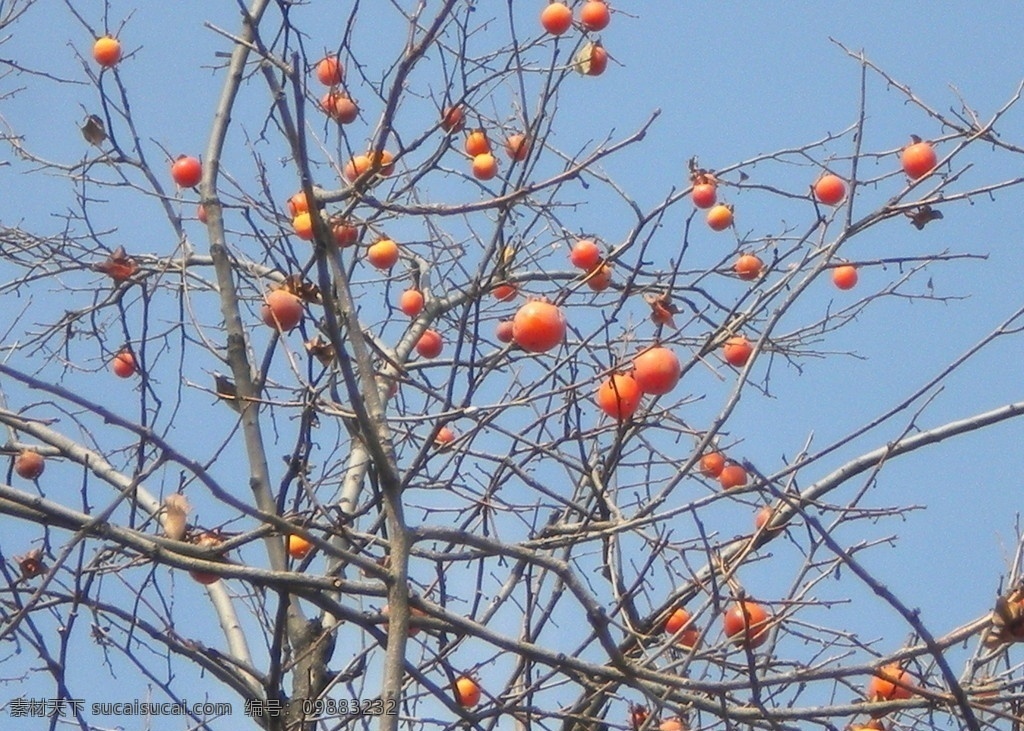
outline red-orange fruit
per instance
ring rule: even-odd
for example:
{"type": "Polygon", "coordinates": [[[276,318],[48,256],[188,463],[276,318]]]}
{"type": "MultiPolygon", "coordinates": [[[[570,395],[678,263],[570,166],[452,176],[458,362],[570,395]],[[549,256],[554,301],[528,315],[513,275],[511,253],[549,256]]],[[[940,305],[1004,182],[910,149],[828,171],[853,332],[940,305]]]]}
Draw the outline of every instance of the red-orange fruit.
{"type": "Polygon", "coordinates": [[[513,319],[513,337],[517,345],[530,352],[545,352],[557,346],[563,341],[566,330],[566,321],[564,315],[556,305],[540,300],[533,300],[521,306],[513,319]]]}
{"type": "Polygon", "coordinates": [[[634,378],[627,374],[614,374],[598,388],[596,399],[598,406],[608,415],[617,420],[629,419],[639,406],[642,396],[642,391],[634,378]]]}
{"type": "Polygon", "coordinates": [[[661,346],[657,346],[648,349],[637,355],[633,362],[634,369],[633,375],[641,391],[648,394],[659,395],[666,394],[674,388],[679,380],[681,372],[681,365],[679,359],[671,349],[661,346]]]}

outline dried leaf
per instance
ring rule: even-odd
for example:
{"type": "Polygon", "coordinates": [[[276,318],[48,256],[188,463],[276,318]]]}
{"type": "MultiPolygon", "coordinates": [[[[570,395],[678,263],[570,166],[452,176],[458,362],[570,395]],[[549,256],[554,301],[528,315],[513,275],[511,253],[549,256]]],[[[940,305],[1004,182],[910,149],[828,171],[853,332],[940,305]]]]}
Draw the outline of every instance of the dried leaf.
{"type": "Polygon", "coordinates": [[[307,280],[304,280],[298,275],[293,274],[286,277],[279,288],[289,292],[297,296],[305,302],[313,304],[322,304],[322,295],[317,285],[307,280]]]}
{"type": "Polygon", "coordinates": [[[36,548],[21,556],[14,556],[14,560],[18,565],[23,579],[30,579],[43,574],[49,570],[42,559],[43,553],[41,549],[36,548]]]}
{"type": "Polygon", "coordinates": [[[913,211],[909,211],[905,213],[917,230],[922,230],[929,222],[944,218],[942,212],[934,209],[929,205],[924,205],[913,211]]]}
{"type": "Polygon", "coordinates": [[[104,121],[98,115],[89,115],[81,129],[82,134],[86,141],[95,146],[100,146],[107,138],[104,121]]]}
{"type": "Polygon", "coordinates": [[[673,315],[678,314],[679,310],[671,301],[671,296],[667,293],[663,293],[659,295],[644,295],[644,299],[650,306],[652,311],[650,317],[651,321],[658,325],[668,325],[674,328],[675,324],[673,320],[673,315]]]}
{"type": "Polygon", "coordinates": [[[175,540],[181,540],[185,537],[187,530],[187,516],[191,508],[185,496],[179,493],[173,493],[165,498],[164,503],[163,525],[165,537],[175,540]]]}
{"type": "Polygon", "coordinates": [[[998,597],[991,616],[992,624],[983,641],[987,648],[996,648],[1006,644],[1024,641],[1024,588],[1019,587],[1008,595],[998,597]]]}
{"type": "Polygon", "coordinates": [[[128,256],[123,246],[119,246],[108,257],[106,261],[93,265],[93,269],[108,275],[116,282],[120,283],[129,279],[137,272],[139,268],[137,263],[132,257],[128,256]]]}
{"type": "Polygon", "coordinates": [[[332,364],[336,357],[336,352],[334,347],[329,341],[325,341],[320,335],[318,335],[305,343],[305,347],[308,353],[319,360],[323,365],[328,366],[332,364]]]}

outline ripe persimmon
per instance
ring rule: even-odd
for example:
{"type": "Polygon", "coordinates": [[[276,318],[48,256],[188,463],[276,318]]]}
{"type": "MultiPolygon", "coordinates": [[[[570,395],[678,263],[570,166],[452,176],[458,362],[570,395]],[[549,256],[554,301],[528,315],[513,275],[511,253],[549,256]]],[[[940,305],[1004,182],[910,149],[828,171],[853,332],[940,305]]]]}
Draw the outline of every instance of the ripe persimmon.
{"type": "Polygon", "coordinates": [[[415,347],[420,356],[427,358],[435,358],[442,352],[443,346],[443,338],[436,330],[428,329],[422,334],[417,342],[415,347]]]}
{"type": "Polygon", "coordinates": [[[611,266],[607,264],[599,264],[589,271],[586,278],[586,282],[589,288],[597,292],[603,291],[610,286],[612,279],[613,271],[611,266]]]}
{"type": "Polygon", "coordinates": [[[818,179],[813,186],[814,193],[818,200],[827,205],[835,205],[839,203],[845,195],[846,186],[843,180],[834,174],[828,173],[818,179]]]}
{"type": "Polygon", "coordinates": [[[856,267],[852,265],[846,264],[834,268],[832,272],[832,279],[835,286],[842,290],[847,290],[851,289],[857,284],[859,277],[856,267]]]}
{"type": "Polygon", "coordinates": [[[629,419],[639,406],[642,396],[642,392],[635,378],[631,375],[615,373],[599,387],[596,397],[597,404],[606,414],[617,420],[629,419]]]}
{"type": "Polygon", "coordinates": [[[564,33],[572,26],[572,12],[568,6],[561,2],[552,2],[545,7],[540,16],[540,22],[544,29],[549,33],[556,36],[564,33]]]}
{"type": "Polygon", "coordinates": [[[607,67],[608,61],[608,53],[600,43],[594,42],[589,42],[581,48],[576,57],[575,62],[576,70],[583,75],[596,76],[603,74],[607,67]]]}
{"type": "Polygon", "coordinates": [[[173,163],[171,167],[171,174],[173,179],[177,185],[183,188],[194,187],[200,183],[202,176],[202,168],[201,163],[197,158],[185,155],[180,155],[173,163]]]}
{"type": "Polygon", "coordinates": [[[111,362],[111,369],[119,378],[129,378],[135,374],[137,369],[135,357],[130,350],[123,349],[114,356],[111,362]]]}
{"type": "Polygon", "coordinates": [[[516,133],[509,136],[505,142],[505,150],[510,159],[517,161],[522,161],[526,159],[530,150],[530,144],[528,139],[525,134],[520,133],[516,133]]]}
{"type": "Polygon", "coordinates": [[[563,341],[566,330],[566,319],[558,306],[542,300],[532,300],[521,306],[513,318],[513,338],[517,345],[530,352],[545,352],[557,346],[563,341]]]}
{"type": "Polygon", "coordinates": [[[333,56],[327,56],[318,63],[315,69],[315,73],[320,83],[326,86],[335,86],[342,83],[344,72],[344,68],[337,58],[333,56]]]}
{"type": "Polygon", "coordinates": [[[706,220],[709,227],[715,231],[721,231],[726,229],[733,224],[734,216],[732,208],[724,204],[717,204],[710,208],[707,214],[706,220]]]}
{"type": "MultiPolygon", "coordinates": [[[[685,608],[678,608],[670,615],[665,624],[664,629],[666,633],[674,635],[678,632],[691,621],[691,615],[685,608]]],[[[681,646],[691,648],[696,646],[699,636],[699,631],[694,627],[690,626],[681,632],[675,641],[681,646]]]]}
{"type": "MultiPolygon", "coordinates": [[[[417,617],[427,617],[426,612],[410,605],[409,608],[410,619],[408,627],[408,637],[413,637],[421,631],[419,624],[416,620],[417,617]]],[[[381,611],[382,614],[388,617],[390,613],[389,605],[385,604],[381,611]]],[[[387,619],[384,624],[390,624],[387,619]]],[[[387,625],[384,630],[387,631],[387,625]]]]}
{"type": "Polygon", "coordinates": [[[503,343],[510,343],[513,339],[513,322],[510,320],[502,320],[496,326],[495,335],[498,340],[503,343]]]}
{"type": "Polygon", "coordinates": [[[866,690],[866,695],[869,701],[885,701],[911,698],[913,694],[912,687],[913,677],[897,663],[893,662],[885,665],[878,669],[868,682],[866,690]]]}
{"type": "Polygon", "coordinates": [[[293,230],[298,237],[303,240],[313,240],[314,233],[311,214],[307,211],[295,216],[292,221],[293,230]]]}
{"type": "Polygon", "coordinates": [[[464,128],[465,120],[465,116],[462,106],[456,105],[443,110],[441,121],[441,128],[449,133],[455,133],[460,131],[464,128]]]}
{"type": "Polygon", "coordinates": [[[446,446],[455,440],[456,436],[455,432],[449,426],[442,426],[438,431],[434,438],[434,444],[439,447],[446,446]]]}
{"type": "Polygon", "coordinates": [[[366,257],[370,264],[376,268],[382,270],[388,270],[397,263],[400,255],[400,251],[397,243],[388,238],[383,238],[368,247],[366,257]]]}
{"type": "Polygon", "coordinates": [[[483,129],[477,129],[472,131],[466,136],[465,143],[465,149],[468,155],[474,158],[479,155],[486,154],[491,152],[491,146],[487,136],[483,129]]]}
{"type": "Polygon", "coordinates": [[[353,182],[370,169],[371,165],[370,157],[367,155],[356,155],[345,165],[343,173],[346,179],[353,182]]]}
{"type": "Polygon", "coordinates": [[[937,163],[937,156],[931,144],[913,136],[911,144],[904,148],[901,154],[901,165],[907,176],[915,180],[925,176],[935,168],[937,163]]]}
{"type": "Polygon", "coordinates": [[[97,39],[94,44],[92,52],[94,59],[100,66],[107,67],[111,67],[117,64],[121,57],[121,45],[118,40],[110,36],[104,36],[97,39]]]}
{"type": "Polygon", "coordinates": [[[333,90],[327,92],[322,98],[320,102],[321,109],[331,118],[341,124],[349,124],[356,120],[359,113],[359,109],[356,103],[346,94],[340,91],[333,90]]]}
{"type": "Polygon", "coordinates": [[[599,246],[592,240],[584,239],[578,241],[574,244],[570,254],[570,262],[576,267],[588,271],[594,268],[601,260],[601,252],[599,246]]]}
{"type": "Polygon", "coordinates": [[[633,376],[641,391],[648,394],[659,395],[666,394],[674,388],[679,380],[681,372],[681,364],[675,353],[670,349],[663,346],[657,346],[648,349],[637,355],[633,362],[634,369],[633,376]]]}
{"type": "Polygon", "coordinates": [[[752,649],[758,647],[767,640],[770,617],[768,613],[760,604],[747,600],[735,603],[725,614],[723,620],[725,634],[737,645],[752,649]]]}
{"type": "Polygon", "coordinates": [[[331,222],[331,232],[336,243],[339,247],[344,248],[355,244],[358,240],[359,229],[341,217],[334,217],[331,222]]]}
{"type": "Polygon", "coordinates": [[[747,485],[748,475],[746,470],[742,465],[735,463],[731,463],[724,466],[718,475],[718,479],[722,488],[727,490],[736,487],[741,487],[747,485]]]}
{"type": "Polygon", "coordinates": [[[301,213],[308,212],[310,208],[304,191],[299,191],[289,198],[286,204],[289,214],[293,219],[301,213]]]}
{"type": "Polygon", "coordinates": [[[610,13],[607,4],[602,0],[587,0],[580,9],[579,14],[579,19],[582,26],[588,31],[594,32],[599,31],[607,27],[610,22],[610,13]]]}
{"type": "Polygon", "coordinates": [[[289,554],[293,559],[300,560],[306,557],[313,548],[313,544],[305,538],[296,534],[289,534],[287,538],[287,549],[289,554]]]}
{"type": "Polygon", "coordinates": [[[703,182],[694,184],[691,193],[691,197],[692,201],[696,207],[704,209],[710,208],[715,205],[717,198],[717,187],[714,183],[706,182],[703,182]]]}
{"type": "Polygon", "coordinates": [[[734,270],[740,279],[748,281],[756,279],[761,273],[763,269],[763,262],[760,258],[753,254],[743,254],[737,260],[734,265],[734,270]]]}
{"type": "Polygon", "coordinates": [[[261,311],[261,315],[265,324],[272,328],[287,331],[297,326],[302,319],[303,313],[302,301],[299,297],[283,289],[278,289],[270,292],[266,295],[261,311]]]}
{"type": "Polygon", "coordinates": [[[22,451],[15,457],[14,464],[15,472],[24,479],[33,480],[37,479],[45,471],[45,459],[41,454],[33,450],[27,449],[22,451]]]}
{"type": "Polygon", "coordinates": [[[724,342],[722,350],[723,357],[727,363],[739,368],[744,367],[752,354],[753,348],[749,341],[743,335],[737,335],[731,337],[724,342]]]}
{"type": "Polygon", "coordinates": [[[725,456],[721,453],[717,452],[710,452],[702,456],[700,462],[700,470],[703,475],[716,478],[720,475],[726,464],[725,456]]]}
{"type": "Polygon", "coordinates": [[[422,312],[424,305],[424,295],[419,289],[411,288],[401,293],[399,301],[399,307],[403,313],[410,317],[416,317],[422,312]]]}
{"type": "Polygon", "coordinates": [[[515,298],[518,293],[518,289],[515,284],[508,283],[504,283],[496,286],[491,290],[491,294],[500,301],[509,301],[515,298]]]}
{"type": "Polygon", "coordinates": [[[482,692],[479,684],[473,679],[467,676],[461,676],[455,682],[453,687],[455,698],[458,704],[465,708],[470,708],[478,704],[481,698],[482,692]]]}
{"type": "Polygon", "coordinates": [[[483,153],[473,157],[472,164],[472,174],[476,179],[484,181],[493,179],[498,174],[498,166],[497,159],[491,153],[483,153]]]}

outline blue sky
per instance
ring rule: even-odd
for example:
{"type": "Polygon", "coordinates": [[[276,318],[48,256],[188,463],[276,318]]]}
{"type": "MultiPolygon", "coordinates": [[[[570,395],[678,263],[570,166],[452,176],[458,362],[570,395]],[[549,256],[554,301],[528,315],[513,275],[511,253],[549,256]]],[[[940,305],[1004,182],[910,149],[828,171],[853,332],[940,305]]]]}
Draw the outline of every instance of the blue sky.
{"type": "MultiPolygon", "coordinates": [[[[1024,76],[1023,5],[998,1],[953,9],[931,3],[681,3],[662,1],[623,5],[601,38],[614,60],[603,77],[575,79],[563,88],[551,144],[570,152],[633,133],[657,109],[661,113],[643,142],[601,164],[644,207],[686,185],[686,160],[696,155],[705,167],[716,168],[841,132],[857,120],[861,69],[829,37],[864,55],[941,112],[960,111],[961,96],[984,120],[1011,97],[1024,76]]],[[[947,300],[879,299],[824,344],[829,355],[801,360],[799,369],[778,359],[771,363],[770,396],[748,391],[727,427],[741,454],[768,473],[812,439],[817,448],[831,443],[914,390],[1021,305],[1020,192],[1015,188],[988,199],[946,207],[944,219],[919,232],[900,219],[885,222],[844,248],[843,255],[856,259],[948,253],[982,255],[987,258],[933,263],[903,290],[947,300]]],[[[904,520],[858,521],[839,535],[850,544],[899,534],[899,539],[865,553],[864,561],[937,631],[949,630],[987,610],[1016,544],[1017,477],[1024,469],[1020,425],[1012,422],[892,462],[866,499],[869,506],[918,505],[904,520]]],[[[163,152],[202,154],[223,79],[219,69],[227,43],[203,22],[234,31],[237,15],[233,4],[186,1],[174,3],[111,3],[110,24],[132,15],[119,35],[131,56],[119,66],[145,146],[158,174],[165,170],[163,152]]],[[[37,4],[15,28],[0,54],[60,79],[13,73],[3,78],[3,121],[47,160],[72,163],[85,154],[77,127],[99,104],[76,53],[87,57],[92,37],[59,3],[37,4]]],[[[955,373],[917,421],[923,429],[1020,399],[1020,340],[1005,337],[955,373]]],[[[256,190],[253,152],[266,164],[271,197],[279,206],[298,186],[279,140],[259,141],[267,95],[254,81],[239,102],[224,169],[246,190],[256,190]]],[[[48,235],[61,231],[60,216],[74,206],[74,190],[56,176],[14,177],[32,167],[5,151],[0,222],[48,235]]],[[[90,207],[97,229],[115,228],[102,240],[141,252],[170,253],[178,242],[154,201],[131,189],[109,189],[109,202],[90,207]]],[[[713,266],[731,255],[738,235],[782,229],[793,216],[809,216],[810,204],[786,203],[752,189],[726,191],[737,212],[737,235],[694,230],[691,260],[713,266]]],[[[914,134],[933,140],[946,132],[872,72],[867,73],[865,148],[896,151],[914,134]]],[[[567,186],[563,194],[577,206],[565,218],[574,230],[617,242],[633,224],[624,205],[603,189],[567,186]]],[[[405,38],[391,4],[364,3],[351,53],[365,63],[370,78],[405,38]]],[[[864,268],[857,290],[842,294],[821,278],[782,323],[782,332],[880,289],[899,276],[896,266],[864,268]]],[[[896,649],[907,630],[879,600],[859,595],[857,604],[829,610],[851,629],[884,637],[880,650],[896,649]]],[[[295,20],[311,34],[303,41],[312,61],[336,45],[346,15],[333,4],[317,1],[293,9],[295,20]]],[[[728,378],[699,367],[682,387],[696,398],[686,417],[706,426],[732,387],[728,378]]],[[[961,188],[1020,176],[1020,158],[979,148],[957,158],[967,169],[961,188]]],[[[817,166],[788,159],[750,168],[752,179],[798,194],[817,176],[817,166]]],[[[908,419],[900,418],[809,468],[799,479],[805,485],[849,458],[898,436],[908,419]]],[[[683,204],[672,209],[652,240],[652,256],[665,262],[677,251],[690,208],[683,204]]],[[[421,126],[441,89],[435,77],[413,77],[424,97],[399,115],[399,125],[421,126]]],[[[715,509],[716,530],[723,538],[749,530],[749,508],[721,501],[715,509]]],[[[754,565],[741,572],[748,589],[768,597],[785,590],[790,574],[758,574],[754,565]]],[[[862,189],[857,203],[862,213],[898,191],[903,179],[894,177],[862,189]]],[[[514,16],[523,35],[531,35],[539,3],[515,3],[514,16]]],[[[188,423],[172,432],[182,445],[208,449],[208,436],[188,423]]],[[[203,384],[215,361],[196,357],[185,362],[185,378],[203,384]]],[[[508,37],[500,22],[471,39],[477,51],[508,37]]],[[[486,103],[505,114],[517,91],[500,84],[486,103]]],[[[446,177],[426,180],[423,194],[443,197],[459,189],[446,177]]],[[[865,162],[862,171],[874,177],[899,166],[895,155],[865,162]]],[[[1013,109],[1000,126],[1006,138],[1018,139],[1022,112],[1013,109]]],[[[853,149],[849,133],[828,144],[828,154],[843,157],[853,149]]],[[[185,228],[200,252],[205,248],[204,229],[192,220],[185,228]]],[[[745,286],[730,280],[713,285],[725,296],[738,296],[745,286]]],[[[33,314],[61,311],[65,301],[57,296],[51,307],[33,303],[33,314]]],[[[82,345],[90,367],[101,367],[105,355],[82,345]]],[[[692,499],[707,491],[696,484],[676,497],[692,499]]],[[[365,136],[374,128],[373,106],[367,102],[365,136]]],[[[753,370],[756,383],[770,366],[766,358],[753,370]]],[[[169,362],[160,375],[169,386],[176,378],[169,362]]],[[[98,9],[89,8],[88,22],[102,27],[98,9]]],[[[413,238],[418,231],[399,222],[393,228],[413,238]]],[[[217,312],[198,311],[197,318],[214,324],[217,312]]],[[[328,165],[319,166],[325,187],[332,185],[328,165]]],[[[195,195],[185,194],[182,211],[194,209],[195,195]]],[[[22,404],[32,398],[7,392],[9,400],[22,404]]],[[[225,478],[227,457],[212,468],[225,478]]],[[[693,527],[682,520],[676,529],[685,535],[693,527]]],[[[216,627],[201,630],[215,644],[216,627]]],[[[790,553],[779,545],[779,562],[790,553]]],[[[72,374],[69,383],[89,383],[72,374]]]]}

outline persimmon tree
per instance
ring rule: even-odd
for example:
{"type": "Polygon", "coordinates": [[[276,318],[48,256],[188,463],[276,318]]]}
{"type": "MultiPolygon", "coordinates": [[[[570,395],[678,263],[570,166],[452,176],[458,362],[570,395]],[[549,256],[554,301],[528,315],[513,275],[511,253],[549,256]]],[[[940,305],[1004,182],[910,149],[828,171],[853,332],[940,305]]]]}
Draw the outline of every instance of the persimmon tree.
{"type": "MultiPolygon", "coordinates": [[[[5,93],[18,94],[13,78],[82,99],[78,157],[37,148],[15,120],[8,120],[6,186],[44,186],[52,202],[50,220],[2,221],[0,271],[7,316],[0,373],[8,471],[0,492],[0,626],[6,673],[34,697],[106,699],[111,690],[166,702],[204,698],[247,703],[253,725],[267,729],[406,728],[831,728],[892,722],[901,727],[1016,727],[1024,674],[1009,648],[1024,635],[1024,601],[1015,557],[989,577],[985,610],[964,607],[957,626],[931,626],[900,586],[881,580],[872,559],[896,527],[921,518],[886,477],[912,454],[934,450],[1022,414],[1021,401],[935,419],[934,399],[991,348],[1020,341],[1021,309],[995,313],[966,350],[891,396],[850,387],[869,417],[847,428],[841,399],[825,399],[785,423],[755,417],[774,397],[857,353],[865,328],[904,306],[957,308],[959,295],[932,286],[931,271],[976,265],[986,250],[926,238],[950,216],[979,216],[998,199],[1019,198],[1020,177],[991,175],[978,160],[1019,161],[1022,143],[1004,121],[1018,104],[1020,87],[988,114],[922,98],[863,54],[836,44],[836,59],[861,71],[847,128],[732,162],[684,145],[649,156],[645,136],[665,123],[652,103],[646,122],[625,130],[606,106],[591,138],[565,135],[559,122],[630,55],[615,29],[645,20],[592,1],[570,3],[574,22],[556,37],[539,20],[545,3],[356,3],[329,27],[294,3],[253,0],[234,28],[207,23],[220,48],[208,83],[220,89],[203,138],[179,156],[145,113],[127,70],[147,66],[147,48],[133,37],[133,15],[64,6],[76,26],[77,68],[33,68],[8,59],[5,93]],[[634,190],[615,172],[618,159],[677,167],[674,187],[634,190]],[[870,123],[900,106],[917,120],[901,139],[879,140],[870,123]],[[775,452],[753,447],[755,428],[777,437],[775,452]],[[877,245],[921,237],[930,248],[877,245]],[[858,628],[855,613],[892,618],[858,628]]],[[[41,8],[23,2],[5,11],[6,35],[41,8]]],[[[240,721],[190,712],[188,728],[229,728],[240,721]]],[[[86,706],[63,720],[84,729],[104,726],[86,706]]],[[[889,364],[869,360],[861,378],[884,379],[889,364]]]]}

